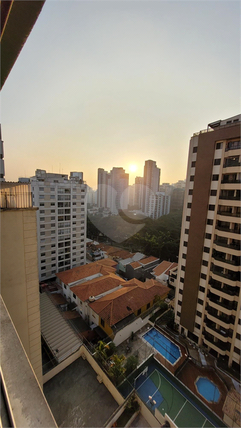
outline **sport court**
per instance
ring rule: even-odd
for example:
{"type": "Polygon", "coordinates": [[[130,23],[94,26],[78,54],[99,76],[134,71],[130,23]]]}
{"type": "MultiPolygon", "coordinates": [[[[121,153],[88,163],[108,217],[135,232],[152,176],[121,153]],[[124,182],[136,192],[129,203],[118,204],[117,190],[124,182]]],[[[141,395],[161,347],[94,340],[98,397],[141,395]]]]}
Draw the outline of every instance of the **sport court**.
{"type": "Polygon", "coordinates": [[[184,395],[175,388],[160,372],[155,369],[148,377],[146,369],[140,374],[139,374],[135,380],[135,387],[138,394],[141,398],[151,410],[158,409],[163,416],[168,415],[178,427],[214,427],[214,425],[187,400],[184,395]]]}

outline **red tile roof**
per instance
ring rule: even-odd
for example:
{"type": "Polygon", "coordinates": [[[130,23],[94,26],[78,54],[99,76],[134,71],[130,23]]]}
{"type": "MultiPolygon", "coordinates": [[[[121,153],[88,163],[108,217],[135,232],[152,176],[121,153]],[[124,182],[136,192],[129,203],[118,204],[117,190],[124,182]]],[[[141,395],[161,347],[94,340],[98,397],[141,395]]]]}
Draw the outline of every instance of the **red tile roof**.
{"type": "Polygon", "coordinates": [[[98,260],[98,263],[104,266],[116,267],[118,263],[115,261],[109,258],[103,258],[105,259],[98,260]]]}
{"type": "Polygon", "coordinates": [[[91,296],[96,296],[106,292],[126,283],[127,282],[115,274],[111,273],[110,274],[87,281],[75,286],[71,287],[71,291],[82,301],[86,301],[91,296]]]}
{"type": "Polygon", "coordinates": [[[106,252],[107,255],[111,257],[118,257],[124,259],[128,258],[133,256],[133,254],[126,250],[121,249],[117,247],[110,246],[105,244],[102,244],[102,245],[98,247],[100,247],[102,251],[106,252]]]}
{"type": "Polygon", "coordinates": [[[62,272],[57,273],[56,276],[65,284],[69,284],[88,277],[99,273],[103,275],[108,275],[106,274],[117,271],[113,267],[109,266],[103,266],[102,260],[101,260],[99,261],[98,261],[81,266],[76,267],[72,269],[62,272]]]}
{"type": "Polygon", "coordinates": [[[122,288],[113,292],[94,302],[89,304],[90,308],[95,312],[111,326],[114,325],[145,305],[145,304],[149,303],[158,295],[164,298],[170,290],[168,287],[164,286],[157,281],[153,280],[147,281],[141,284],[137,279],[126,282],[122,288]],[[133,286],[130,285],[131,281],[133,286]]]}
{"type": "Polygon", "coordinates": [[[162,261],[159,265],[154,268],[153,270],[156,276],[158,276],[164,273],[167,275],[169,275],[169,271],[175,267],[179,265],[178,264],[173,262],[167,261],[162,261]]]}
{"type": "Polygon", "coordinates": [[[151,256],[140,260],[140,263],[143,265],[145,265],[155,261],[158,261],[159,259],[153,256],[151,256]]]}
{"type": "Polygon", "coordinates": [[[130,267],[131,265],[133,269],[140,268],[141,266],[141,264],[137,261],[130,263],[130,267]]]}

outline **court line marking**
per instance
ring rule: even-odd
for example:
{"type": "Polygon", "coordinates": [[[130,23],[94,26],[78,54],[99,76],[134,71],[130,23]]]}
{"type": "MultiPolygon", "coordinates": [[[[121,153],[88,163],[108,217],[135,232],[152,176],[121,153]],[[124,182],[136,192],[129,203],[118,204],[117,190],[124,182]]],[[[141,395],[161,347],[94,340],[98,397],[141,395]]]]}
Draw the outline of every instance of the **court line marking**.
{"type": "Polygon", "coordinates": [[[186,400],[177,414],[173,420],[174,423],[176,419],[180,413],[181,412],[188,401],[189,400],[186,400]]]}

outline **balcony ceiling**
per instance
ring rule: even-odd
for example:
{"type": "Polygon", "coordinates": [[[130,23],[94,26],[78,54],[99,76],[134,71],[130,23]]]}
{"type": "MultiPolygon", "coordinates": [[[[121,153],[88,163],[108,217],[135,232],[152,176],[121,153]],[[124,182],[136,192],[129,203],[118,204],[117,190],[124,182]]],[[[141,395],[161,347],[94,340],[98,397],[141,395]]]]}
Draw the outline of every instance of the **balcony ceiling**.
{"type": "Polygon", "coordinates": [[[25,43],[34,25],[45,2],[45,0],[26,1],[27,0],[8,0],[0,1],[1,5],[1,90],[19,54],[25,43]]]}

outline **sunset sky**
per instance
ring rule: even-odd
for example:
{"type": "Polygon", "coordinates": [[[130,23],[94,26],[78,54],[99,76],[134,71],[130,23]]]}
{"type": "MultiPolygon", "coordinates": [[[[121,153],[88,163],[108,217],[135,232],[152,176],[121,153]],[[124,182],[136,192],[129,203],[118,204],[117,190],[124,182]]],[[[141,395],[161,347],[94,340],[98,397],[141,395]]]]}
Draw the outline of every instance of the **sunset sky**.
{"type": "Polygon", "coordinates": [[[161,170],[161,182],[174,182],[185,178],[189,141],[193,133],[205,128],[209,122],[227,118],[240,113],[240,1],[137,1],[71,1],[47,0],[38,19],[7,80],[2,91],[1,110],[2,135],[4,142],[6,181],[17,181],[19,176],[33,176],[37,168],[53,172],[83,171],[85,182],[96,189],[97,168],[101,167],[108,171],[113,167],[123,167],[130,175],[130,185],[136,175],[143,175],[144,160],[153,159],[161,170]]]}

